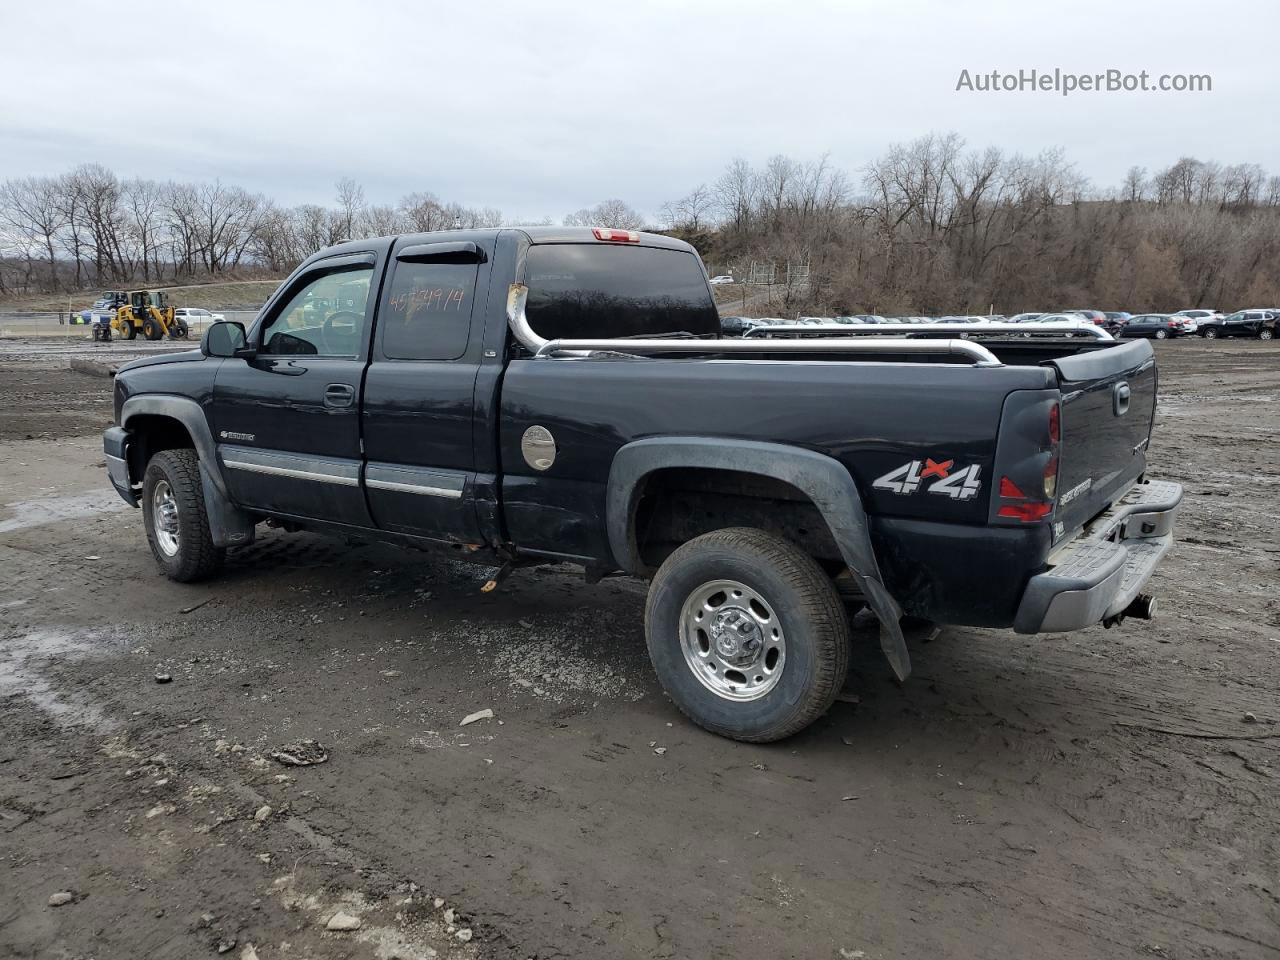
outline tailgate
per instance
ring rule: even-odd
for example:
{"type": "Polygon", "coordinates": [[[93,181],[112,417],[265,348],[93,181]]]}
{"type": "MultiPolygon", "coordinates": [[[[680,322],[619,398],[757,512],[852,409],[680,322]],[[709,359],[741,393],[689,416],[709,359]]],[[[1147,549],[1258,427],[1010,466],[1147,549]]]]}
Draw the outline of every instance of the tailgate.
{"type": "Polygon", "coordinates": [[[1049,362],[1057,369],[1062,397],[1061,417],[1062,439],[1057,492],[1059,496],[1053,540],[1069,536],[1122,495],[1146,469],[1146,455],[1156,400],[1157,376],[1153,351],[1147,340],[1135,340],[1049,362]]]}

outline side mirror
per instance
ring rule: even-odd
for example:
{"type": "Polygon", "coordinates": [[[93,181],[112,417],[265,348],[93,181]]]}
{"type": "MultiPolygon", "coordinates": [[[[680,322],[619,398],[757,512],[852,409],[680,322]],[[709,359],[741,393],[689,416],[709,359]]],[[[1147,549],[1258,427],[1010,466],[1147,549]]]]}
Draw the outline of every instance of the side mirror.
{"type": "Polygon", "coordinates": [[[247,349],[247,336],[243,324],[235,321],[219,321],[209,326],[202,336],[200,348],[203,355],[209,357],[231,358],[244,355],[247,349]]]}

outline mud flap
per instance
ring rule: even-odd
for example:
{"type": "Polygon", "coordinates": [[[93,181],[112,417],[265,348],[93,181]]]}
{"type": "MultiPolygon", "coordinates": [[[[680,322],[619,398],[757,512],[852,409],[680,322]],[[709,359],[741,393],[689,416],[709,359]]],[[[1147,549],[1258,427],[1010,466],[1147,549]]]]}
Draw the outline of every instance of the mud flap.
{"type": "Polygon", "coordinates": [[[199,463],[202,490],[213,543],[217,547],[245,546],[255,540],[255,523],[251,515],[233,505],[217,488],[204,460],[200,458],[199,463]]]}
{"type": "Polygon", "coordinates": [[[879,637],[881,649],[896,677],[901,683],[911,675],[911,663],[900,621],[901,611],[897,603],[878,580],[856,574],[861,582],[868,605],[879,621],[879,637]]]}

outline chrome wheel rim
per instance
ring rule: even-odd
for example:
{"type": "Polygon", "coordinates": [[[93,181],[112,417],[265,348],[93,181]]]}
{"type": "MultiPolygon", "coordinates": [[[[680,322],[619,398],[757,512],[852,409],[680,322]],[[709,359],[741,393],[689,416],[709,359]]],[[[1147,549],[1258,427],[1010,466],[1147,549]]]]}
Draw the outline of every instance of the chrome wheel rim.
{"type": "Polygon", "coordinates": [[[704,583],[690,593],[681,609],[679,626],[681,649],[688,667],[702,685],[722,699],[741,702],[756,700],[768,694],[780,681],[785,664],[785,639],[781,624],[771,605],[759,592],[738,581],[722,579],[704,583]]]}
{"type": "Polygon", "coordinates": [[[155,485],[152,495],[152,522],[156,541],[161,551],[167,556],[173,556],[178,552],[179,544],[178,506],[170,484],[162,478],[155,485]]]}

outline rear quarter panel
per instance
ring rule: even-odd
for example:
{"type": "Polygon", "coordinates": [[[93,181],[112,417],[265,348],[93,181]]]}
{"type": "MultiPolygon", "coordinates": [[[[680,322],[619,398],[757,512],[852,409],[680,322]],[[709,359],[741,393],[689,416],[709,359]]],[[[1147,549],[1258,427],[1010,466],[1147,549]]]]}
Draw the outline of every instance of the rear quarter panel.
{"type": "Polygon", "coordinates": [[[985,525],[991,468],[1004,396],[1014,389],[1041,389],[1054,385],[1053,371],[1042,367],[977,368],[963,365],[821,361],[533,359],[511,361],[502,384],[499,438],[503,505],[508,535],[519,548],[613,563],[605,525],[605,488],[613,457],[624,444],[645,437],[678,435],[735,438],[797,445],[835,457],[851,471],[869,515],[985,525]],[[976,464],[981,485],[978,495],[967,501],[929,495],[924,487],[905,495],[874,487],[874,480],[915,460],[952,461],[951,472],[976,464]],[[551,430],[558,451],[553,467],[543,473],[526,465],[519,446],[525,429],[536,424],[551,430]]]}

